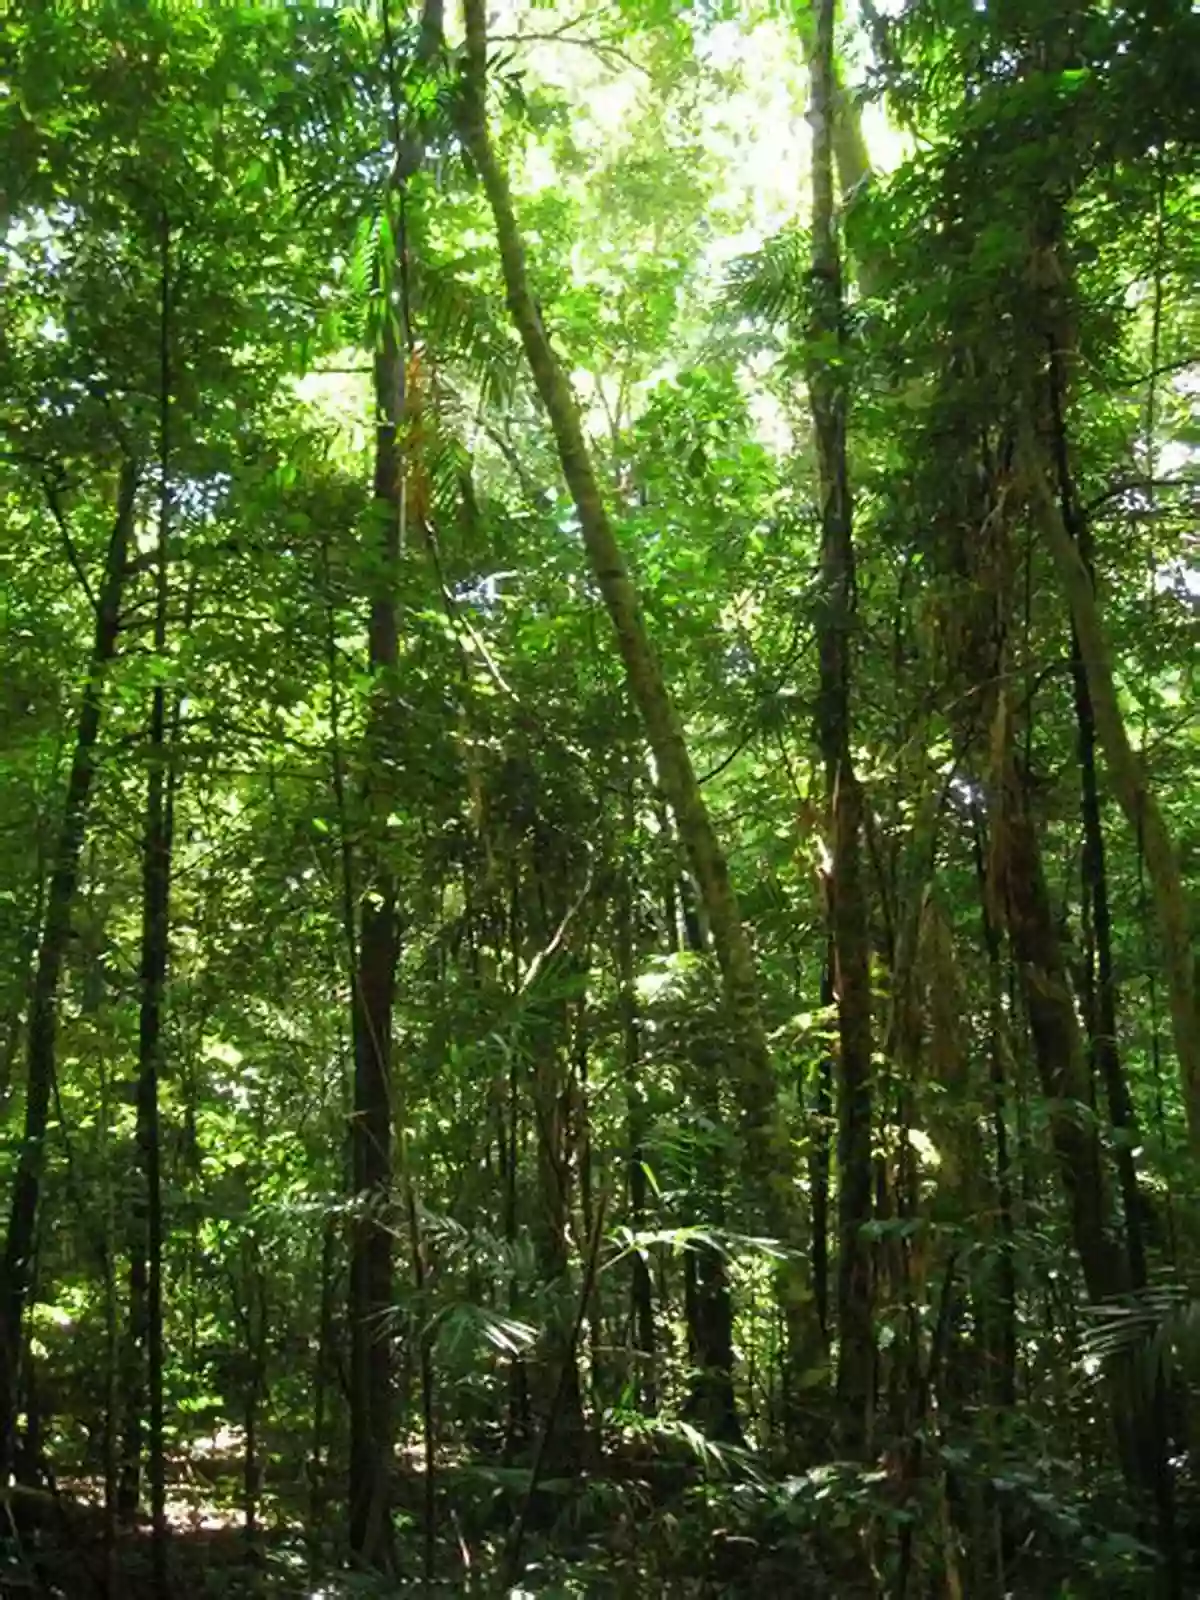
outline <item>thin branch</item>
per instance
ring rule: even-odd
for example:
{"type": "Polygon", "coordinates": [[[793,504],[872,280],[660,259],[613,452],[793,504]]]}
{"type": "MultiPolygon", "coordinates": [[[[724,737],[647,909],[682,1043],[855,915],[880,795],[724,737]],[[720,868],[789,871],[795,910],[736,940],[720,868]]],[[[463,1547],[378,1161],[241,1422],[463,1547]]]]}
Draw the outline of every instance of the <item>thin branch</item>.
{"type": "Polygon", "coordinates": [[[518,998],[527,994],[550,961],[562,946],[572,923],[586,901],[592,889],[594,862],[590,849],[583,840],[589,851],[588,868],[584,884],[578,895],[566,912],[551,940],[531,961],[522,980],[518,993],[518,998]]]}
{"type": "Polygon", "coordinates": [[[514,34],[493,34],[490,43],[522,45],[537,43],[569,45],[593,51],[606,66],[616,61],[650,78],[650,70],[616,44],[598,38],[573,36],[570,30],[583,22],[590,13],[585,12],[551,31],[514,34]]]}
{"type": "Polygon", "coordinates": [[[98,602],[78,555],[59,496],[59,486],[50,472],[45,471],[42,481],[48,504],[59,530],[68,560],[93,612],[98,614],[98,602]]]}
{"type": "Polygon", "coordinates": [[[1191,486],[1195,481],[1193,476],[1179,475],[1160,478],[1147,478],[1144,474],[1137,477],[1124,480],[1103,491],[1085,504],[1083,508],[1086,514],[1090,514],[1123,495],[1133,492],[1157,489],[1184,488],[1191,486]]]}
{"type": "Polygon", "coordinates": [[[548,1447],[558,1420],[566,1394],[568,1374],[575,1361],[578,1343],[596,1281],[605,1215],[609,1196],[605,1189],[599,1197],[590,1237],[576,1312],[562,1359],[555,1391],[538,1440],[523,1503],[510,1529],[504,1565],[506,1588],[513,1586],[519,1576],[526,1526],[540,1481],[548,1447]]]}
{"type": "Polygon", "coordinates": [[[481,425],[483,431],[496,446],[516,478],[532,509],[539,512],[545,511],[544,492],[536,485],[521,461],[515,447],[511,441],[490,423],[483,421],[481,425]]]}
{"type": "Polygon", "coordinates": [[[758,736],[761,730],[755,725],[740,741],[736,743],[731,751],[713,767],[698,777],[697,782],[701,785],[708,783],[729,767],[745,749],[749,747],[758,736]]]}

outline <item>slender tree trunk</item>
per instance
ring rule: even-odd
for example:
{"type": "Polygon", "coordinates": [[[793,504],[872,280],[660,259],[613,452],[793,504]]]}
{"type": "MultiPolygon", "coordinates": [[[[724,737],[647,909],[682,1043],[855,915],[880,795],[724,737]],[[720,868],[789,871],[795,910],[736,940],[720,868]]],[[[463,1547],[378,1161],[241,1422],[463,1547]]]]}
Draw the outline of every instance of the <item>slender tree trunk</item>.
{"type": "Polygon", "coordinates": [[[872,1033],[868,916],[862,857],[862,792],[853,768],[851,745],[851,641],[855,579],[851,505],[846,458],[847,400],[843,362],[836,354],[844,340],[841,271],[834,202],[834,0],[818,0],[811,64],[813,308],[808,383],[817,447],[822,526],[821,564],[822,606],[818,627],[820,678],[817,733],[825,767],[833,840],[829,893],[839,1040],[837,1087],[838,1151],[838,1307],[839,1351],[837,1387],[844,1447],[854,1454],[864,1449],[870,1440],[874,1384],[871,1265],[862,1230],[871,1217],[872,1033]]]}
{"type": "Polygon", "coordinates": [[[1117,1039],[1117,992],[1114,972],[1106,855],[1095,758],[1096,736],[1090,693],[1077,638],[1072,629],[1072,665],[1081,775],[1081,811],[1083,826],[1083,887],[1090,904],[1095,951],[1095,971],[1087,1018],[1092,1060],[1104,1085],[1112,1126],[1122,1134],[1116,1145],[1115,1155],[1123,1205],[1132,1287],[1139,1290],[1147,1283],[1142,1201],[1133,1149],[1137,1126],[1117,1039]]]}
{"type": "MultiPolygon", "coordinates": [[[[814,1127],[810,1159],[811,1215],[811,1273],[814,1296],[820,1328],[827,1345],[832,1333],[829,1302],[829,1228],[835,1059],[832,1051],[823,1049],[818,1063],[814,1115],[814,1127]]],[[[827,949],[821,972],[820,999],[822,1010],[826,1011],[835,1004],[834,978],[834,955],[831,938],[827,938],[827,949]]]]}
{"type": "Polygon", "coordinates": [[[393,1445],[391,1333],[394,1277],[392,1227],[386,1213],[392,1182],[391,1066],[393,992],[398,950],[396,888],[386,846],[387,784],[382,781],[395,733],[393,677],[398,664],[396,585],[400,543],[402,461],[397,439],[403,392],[403,361],[390,306],[385,306],[383,332],[374,367],[377,412],[374,505],[377,565],[368,632],[369,665],[376,680],[368,726],[363,814],[370,838],[364,843],[357,960],[353,986],[352,1032],[354,1057],[351,1146],[352,1188],[359,1205],[351,1240],[349,1319],[351,1336],[349,1530],[351,1551],[368,1567],[388,1568],[392,1565],[391,1484],[393,1445]]]}
{"type": "MultiPolygon", "coordinates": [[[[1078,738],[1083,834],[1083,893],[1090,912],[1095,956],[1089,955],[1089,988],[1087,1014],[1092,1063],[1104,1084],[1111,1123],[1122,1132],[1115,1154],[1124,1210],[1132,1286],[1136,1290],[1145,1286],[1144,1198],[1139,1189],[1133,1146],[1136,1140],[1136,1122],[1117,1039],[1117,991],[1114,973],[1106,854],[1096,757],[1097,733],[1091,689],[1076,626],[1071,622],[1071,665],[1078,738]]],[[[1093,572],[1091,527],[1075,493],[1069,456],[1066,422],[1066,375],[1063,351],[1052,336],[1048,361],[1051,444],[1062,522],[1090,576],[1093,572]]]]}
{"type": "Polygon", "coordinates": [[[1200,1152],[1200,1010],[1197,1003],[1197,966],[1192,946],[1188,905],[1176,852],[1165,818],[1129,738],[1118,698],[1106,632],[1087,565],[1064,522],[1062,512],[1032,445],[1026,442],[1023,481],[1068,602],[1091,700],[1096,736],[1105,757],[1112,789],[1142,845],[1158,920],[1173,1028],[1192,1148],[1200,1152]]]}
{"type": "Polygon", "coordinates": [[[259,1513],[263,1486],[263,1458],[260,1446],[260,1429],[264,1404],[268,1397],[267,1366],[269,1311],[265,1271],[258,1236],[250,1235],[243,1240],[241,1282],[243,1287],[244,1311],[239,1308],[245,1346],[241,1360],[243,1441],[242,1480],[243,1526],[251,1559],[258,1560],[259,1513]]]}
{"type": "MultiPolygon", "coordinates": [[[[733,1303],[726,1258],[719,1247],[697,1240],[690,1253],[688,1337],[693,1373],[683,1413],[710,1439],[739,1446],[746,1444],[734,1382],[733,1303]]],[[[719,1227],[725,1218],[719,1198],[709,1201],[708,1212],[714,1224],[719,1227]]]]}
{"type": "MultiPolygon", "coordinates": [[[[1041,855],[1023,776],[1012,745],[1006,700],[1002,695],[994,731],[992,835],[988,873],[991,894],[1004,913],[1018,969],[1042,1090],[1048,1106],[1051,1136],[1089,1299],[1098,1305],[1119,1300],[1131,1287],[1128,1258],[1114,1235],[1103,1156],[1094,1121],[1087,1112],[1088,1077],[1081,1035],[1042,868],[1041,855]]],[[[1156,1428],[1139,1379],[1136,1354],[1123,1352],[1109,1363],[1108,1380],[1119,1459],[1130,1488],[1144,1495],[1148,1506],[1161,1507],[1162,1477],[1156,1428]]]]}
{"type": "Polygon", "coordinates": [[[114,517],[96,613],[94,641],[79,714],[74,751],[48,895],[30,1001],[24,1129],[11,1200],[0,1282],[0,1482],[6,1481],[11,1465],[18,1397],[23,1315],[31,1281],[50,1102],[56,1070],[57,993],[70,933],[71,916],[96,766],[96,748],[103,712],[104,683],[115,653],[139,476],[135,464],[127,458],[120,471],[114,517]]]}
{"type": "Polygon", "coordinates": [[[44,849],[42,839],[42,828],[39,823],[36,861],[31,888],[32,907],[20,938],[11,997],[8,1008],[3,1046],[0,1050],[0,1115],[6,1110],[11,1091],[13,1074],[18,1058],[22,1035],[22,1019],[29,999],[34,958],[43,921],[46,892],[44,849]]]}
{"type": "MultiPolygon", "coordinates": [[[[548,1299],[545,1336],[532,1372],[543,1420],[553,1407],[557,1413],[548,1460],[563,1469],[578,1462],[586,1439],[577,1350],[567,1342],[574,1305],[570,1268],[569,1229],[574,1163],[568,1118],[568,1077],[566,1055],[571,1040],[567,1000],[555,995],[541,1000],[530,991],[528,1036],[533,1075],[529,1090],[535,1125],[537,1191],[530,1231],[540,1280],[548,1299]]],[[[523,988],[567,926],[569,895],[559,876],[559,857],[540,857],[531,881],[529,922],[536,931],[537,950],[523,980],[523,988]]]]}
{"type": "Polygon", "coordinates": [[[529,285],[525,251],[507,179],[493,151],[486,119],[487,44],[484,0],[465,0],[466,70],[461,106],[461,132],[481,177],[494,217],[509,307],[555,438],[561,467],[574,502],[590,566],[612,623],[631,694],[643,721],[660,780],[697,882],[710,925],[736,1044],[735,1087],[741,1112],[747,1175],[770,1232],[798,1248],[779,1285],[791,1322],[803,1321],[807,1296],[796,1276],[803,1273],[790,1134],[778,1104],[777,1087],[759,1006],[755,960],[725,859],[693,768],[679,718],[645,622],[634,583],[608,517],[570,384],[551,346],[529,285]]]}
{"type": "MultiPolygon", "coordinates": [[[[1096,723],[1090,684],[1076,626],[1071,622],[1071,656],[1081,775],[1081,812],[1084,832],[1083,893],[1090,903],[1093,955],[1087,1020],[1093,1064],[1104,1086],[1111,1124],[1123,1135],[1116,1142],[1115,1156],[1123,1206],[1131,1288],[1137,1292],[1147,1284],[1145,1242],[1146,1200],[1139,1186],[1134,1148],[1137,1134],[1135,1115],[1117,1039],[1117,990],[1114,969],[1106,855],[1096,762],[1096,723]]],[[[1168,1588],[1177,1593],[1180,1580],[1173,1477],[1171,1472],[1166,1377],[1156,1364],[1148,1405],[1139,1392],[1134,1420],[1142,1472],[1153,1484],[1160,1547],[1166,1556],[1168,1588]]],[[[1091,525],[1076,496],[1070,464],[1066,418],[1066,372],[1063,351],[1052,337],[1048,366],[1052,450],[1062,523],[1094,585],[1091,525]]]]}
{"type": "MultiPolygon", "coordinates": [[[[152,691],[147,789],[143,842],[142,915],[136,1144],[141,1185],[133,1204],[129,1292],[129,1376],[125,1404],[125,1431],[119,1506],[125,1515],[136,1511],[140,1497],[144,1404],[148,1401],[148,1443],[154,1583],[158,1594],[167,1593],[163,1385],[162,1210],[159,1090],[162,1050],[162,1025],[169,951],[169,924],[173,834],[174,786],[166,709],[166,687],[160,680],[152,691]]],[[[159,505],[157,537],[154,648],[160,664],[165,664],[169,589],[169,540],[171,512],[170,359],[170,230],[164,216],[161,238],[159,505]]]]}
{"type": "MultiPolygon", "coordinates": [[[[832,121],[832,153],[841,195],[844,203],[871,180],[872,169],[858,104],[845,86],[841,66],[835,56],[831,61],[830,78],[832,121]]],[[[796,19],[807,66],[811,74],[822,44],[819,34],[819,16],[817,7],[796,8],[796,19]]],[[[861,262],[858,274],[860,282],[864,279],[861,262]]]]}
{"type": "Polygon", "coordinates": [[[423,1581],[427,1587],[433,1583],[436,1557],[437,1525],[437,1441],[433,1352],[433,1339],[428,1325],[429,1317],[426,1262],[415,1188],[407,1174],[403,1186],[408,1225],[414,1288],[421,1326],[416,1336],[424,1461],[423,1485],[422,1554],[423,1581]]]}
{"type": "Polygon", "coordinates": [[[1048,1103],[1051,1135],[1070,1209],[1074,1236],[1090,1298],[1096,1302],[1110,1301],[1128,1290],[1129,1282],[1125,1259],[1110,1230],[1110,1212],[1102,1153],[1094,1124],[1080,1109],[1088,1104],[1088,1082],[1080,1032],[1043,871],[1040,850],[1023,777],[1011,741],[1006,704],[1002,700],[995,737],[994,797],[989,875],[995,901],[1003,908],[1019,972],[1042,1089],[1048,1103]]]}
{"type": "MultiPolygon", "coordinates": [[[[621,874],[617,916],[617,950],[619,997],[624,1052],[630,1222],[635,1232],[645,1228],[647,1208],[647,1184],[644,1147],[645,1123],[644,1098],[640,1081],[641,1032],[639,1024],[636,989],[636,910],[632,855],[628,850],[621,874]]],[[[648,1262],[640,1249],[632,1252],[631,1300],[632,1342],[636,1371],[636,1386],[643,1405],[650,1414],[657,1410],[656,1349],[652,1282],[648,1262]]],[[[626,839],[633,838],[633,792],[630,778],[623,821],[626,839]]]]}
{"type": "MultiPolygon", "coordinates": [[[[688,1354],[693,1370],[685,1407],[686,1415],[710,1438],[740,1446],[746,1442],[735,1387],[734,1306],[727,1259],[721,1246],[700,1236],[687,1252],[686,1311],[688,1354]]],[[[701,1228],[719,1236],[726,1228],[727,1167],[718,1132],[724,1121],[721,1103],[719,1053],[701,1022],[687,1045],[685,1089],[689,1103],[702,1120],[688,1186],[701,1228]]],[[[708,950],[708,941],[684,880],[679,881],[686,948],[696,956],[708,950]]]]}
{"type": "MultiPolygon", "coordinates": [[[[405,410],[405,353],[390,271],[383,272],[379,286],[380,336],[373,367],[376,422],[373,486],[374,572],[368,627],[368,658],[375,685],[368,720],[363,812],[368,839],[359,910],[359,940],[352,1006],[354,1060],[351,1183],[362,1207],[352,1233],[350,1273],[351,1352],[349,1530],[351,1551],[365,1566],[392,1567],[391,1482],[394,1437],[391,1342],[394,1290],[393,1232],[385,1214],[393,1177],[391,1079],[393,991],[398,957],[397,891],[388,851],[389,784],[384,776],[399,746],[397,685],[399,616],[396,593],[404,535],[406,466],[400,433],[405,410]]],[[[425,159],[421,132],[401,128],[397,86],[393,80],[394,163],[384,201],[389,211],[403,207],[406,185],[425,159]]],[[[417,55],[424,69],[431,69],[442,42],[442,0],[425,0],[417,55]]],[[[386,0],[382,13],[390,77],[397,72],[386,0]]],[[[399,243],[400,266],[406,244],[395,214],[389,234],[399,243]]]]}
{"type": "Polygon", "coordinates": [[[335,1344],[335,1278],[337,1235],[334,1217],[330,1215],[325,1218],[322,1230],[318,1335],[313,1374],[311,1439],[308,1466],[308,1509],[306,1533],[315,1554],[319,1547],[325,1519],[326,1498],[327,1411],[335,1344]]]}
{"type": "Polygon", "coordinates": [[[1002,990],[1002,937],[990,902],[984,844],[984,822],[979,804],[973,810],[975,863],[980,899],[983,942],[987,957],[988,983],[990,1111],[996,1155],[995,1198],[999,1239],[994,1284],[985,1281],[981,1298],[981,1329],[986,1349],[986,1387],[995,1404],[1008,1411],[1015,1407],[1017,1392],[1017,1299],[1013,1186],[1006,1105],[1006,1030],[1002,990]]]}
{"type": "MultiPolygon", "coordinates": [[[[588,997],[584,995],[577,1008],[573,1049],[575,1072],[570,1088],[575,1147],[578,1151],[580,1206],[583,1237],[590,1237],[595,1211],[596,1172],[599,1166],[593,1139],[591,1092],[589,1082],[590,1042],[588,1027],[588,997]]],[[[587,1310],[589,1357],[588,1373],[593,1424],[589,1442],[594,1458],[598,1459],[602,1447],[601,1418],[605,1408],[606,1380],[604,1309],[598,1289],[594,1288],[587,1310]]],[[[585,975],[591,964],[590,950],[582,956],[585,975]]]]}
{"type": "Polygon", "coordinates": [[[104,1414],[102,1426],[102,1453],[104,1488],[103,1550],[105,1582],[112,1591],[118,1526],[121,1400],[124,1355],[119,1314],[120,1290],[117,1274],[118,1211],[114,1202],[113,1117],[112,1084],[108,1065],[102,1055],[99,1062],[102,1181],[103,1240],[102,1250],[105,1350],[104,1373],[104,1414]]]}

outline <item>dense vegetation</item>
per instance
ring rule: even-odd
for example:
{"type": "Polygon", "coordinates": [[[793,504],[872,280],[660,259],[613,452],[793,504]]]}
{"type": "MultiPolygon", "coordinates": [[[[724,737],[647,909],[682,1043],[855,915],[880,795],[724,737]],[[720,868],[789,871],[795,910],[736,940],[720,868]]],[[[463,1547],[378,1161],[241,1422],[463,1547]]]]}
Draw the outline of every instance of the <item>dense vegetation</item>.
{"type": "Polygon", "coordinates": [[[0,1230],[0,1590],[75,1595],[494,1593],[991,1597],[1200,1593],[1200,1213],[1200,805],[1195,787],[1200,461],[1200,13],[1186,0],[616,1],[593,10],[532,0],[258,4],[11,1],[0,38],[0,1230]]]}

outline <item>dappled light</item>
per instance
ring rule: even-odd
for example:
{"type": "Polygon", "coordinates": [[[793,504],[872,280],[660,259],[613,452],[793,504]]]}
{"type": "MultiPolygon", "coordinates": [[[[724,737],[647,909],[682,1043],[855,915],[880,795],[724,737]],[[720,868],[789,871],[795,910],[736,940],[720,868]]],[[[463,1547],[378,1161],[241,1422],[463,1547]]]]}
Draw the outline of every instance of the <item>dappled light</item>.
{"type": "Polygon", "coordinates": [[[112,1600],[423,1595],[983,1600],[1200,1595],[1200,790],[1200,301],[1200,13],[1190,0],[611,0],[294,0],[8,1],[0,49],[0,1595],[112,1600]]]}

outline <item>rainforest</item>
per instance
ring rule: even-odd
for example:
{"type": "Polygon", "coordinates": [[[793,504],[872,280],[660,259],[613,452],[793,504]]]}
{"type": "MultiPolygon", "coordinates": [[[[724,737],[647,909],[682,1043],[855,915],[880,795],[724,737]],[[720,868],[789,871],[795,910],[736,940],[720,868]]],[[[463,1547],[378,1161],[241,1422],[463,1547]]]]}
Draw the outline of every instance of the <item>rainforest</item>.
{"type": "Polygon", "coordinates": [[[819,1600],[1183,1599],[1200,1593],[1200,15],[1182,0],[12,0],[0,8],[0,1595],[61,1597],[804,1596],[819,1600]]]}

